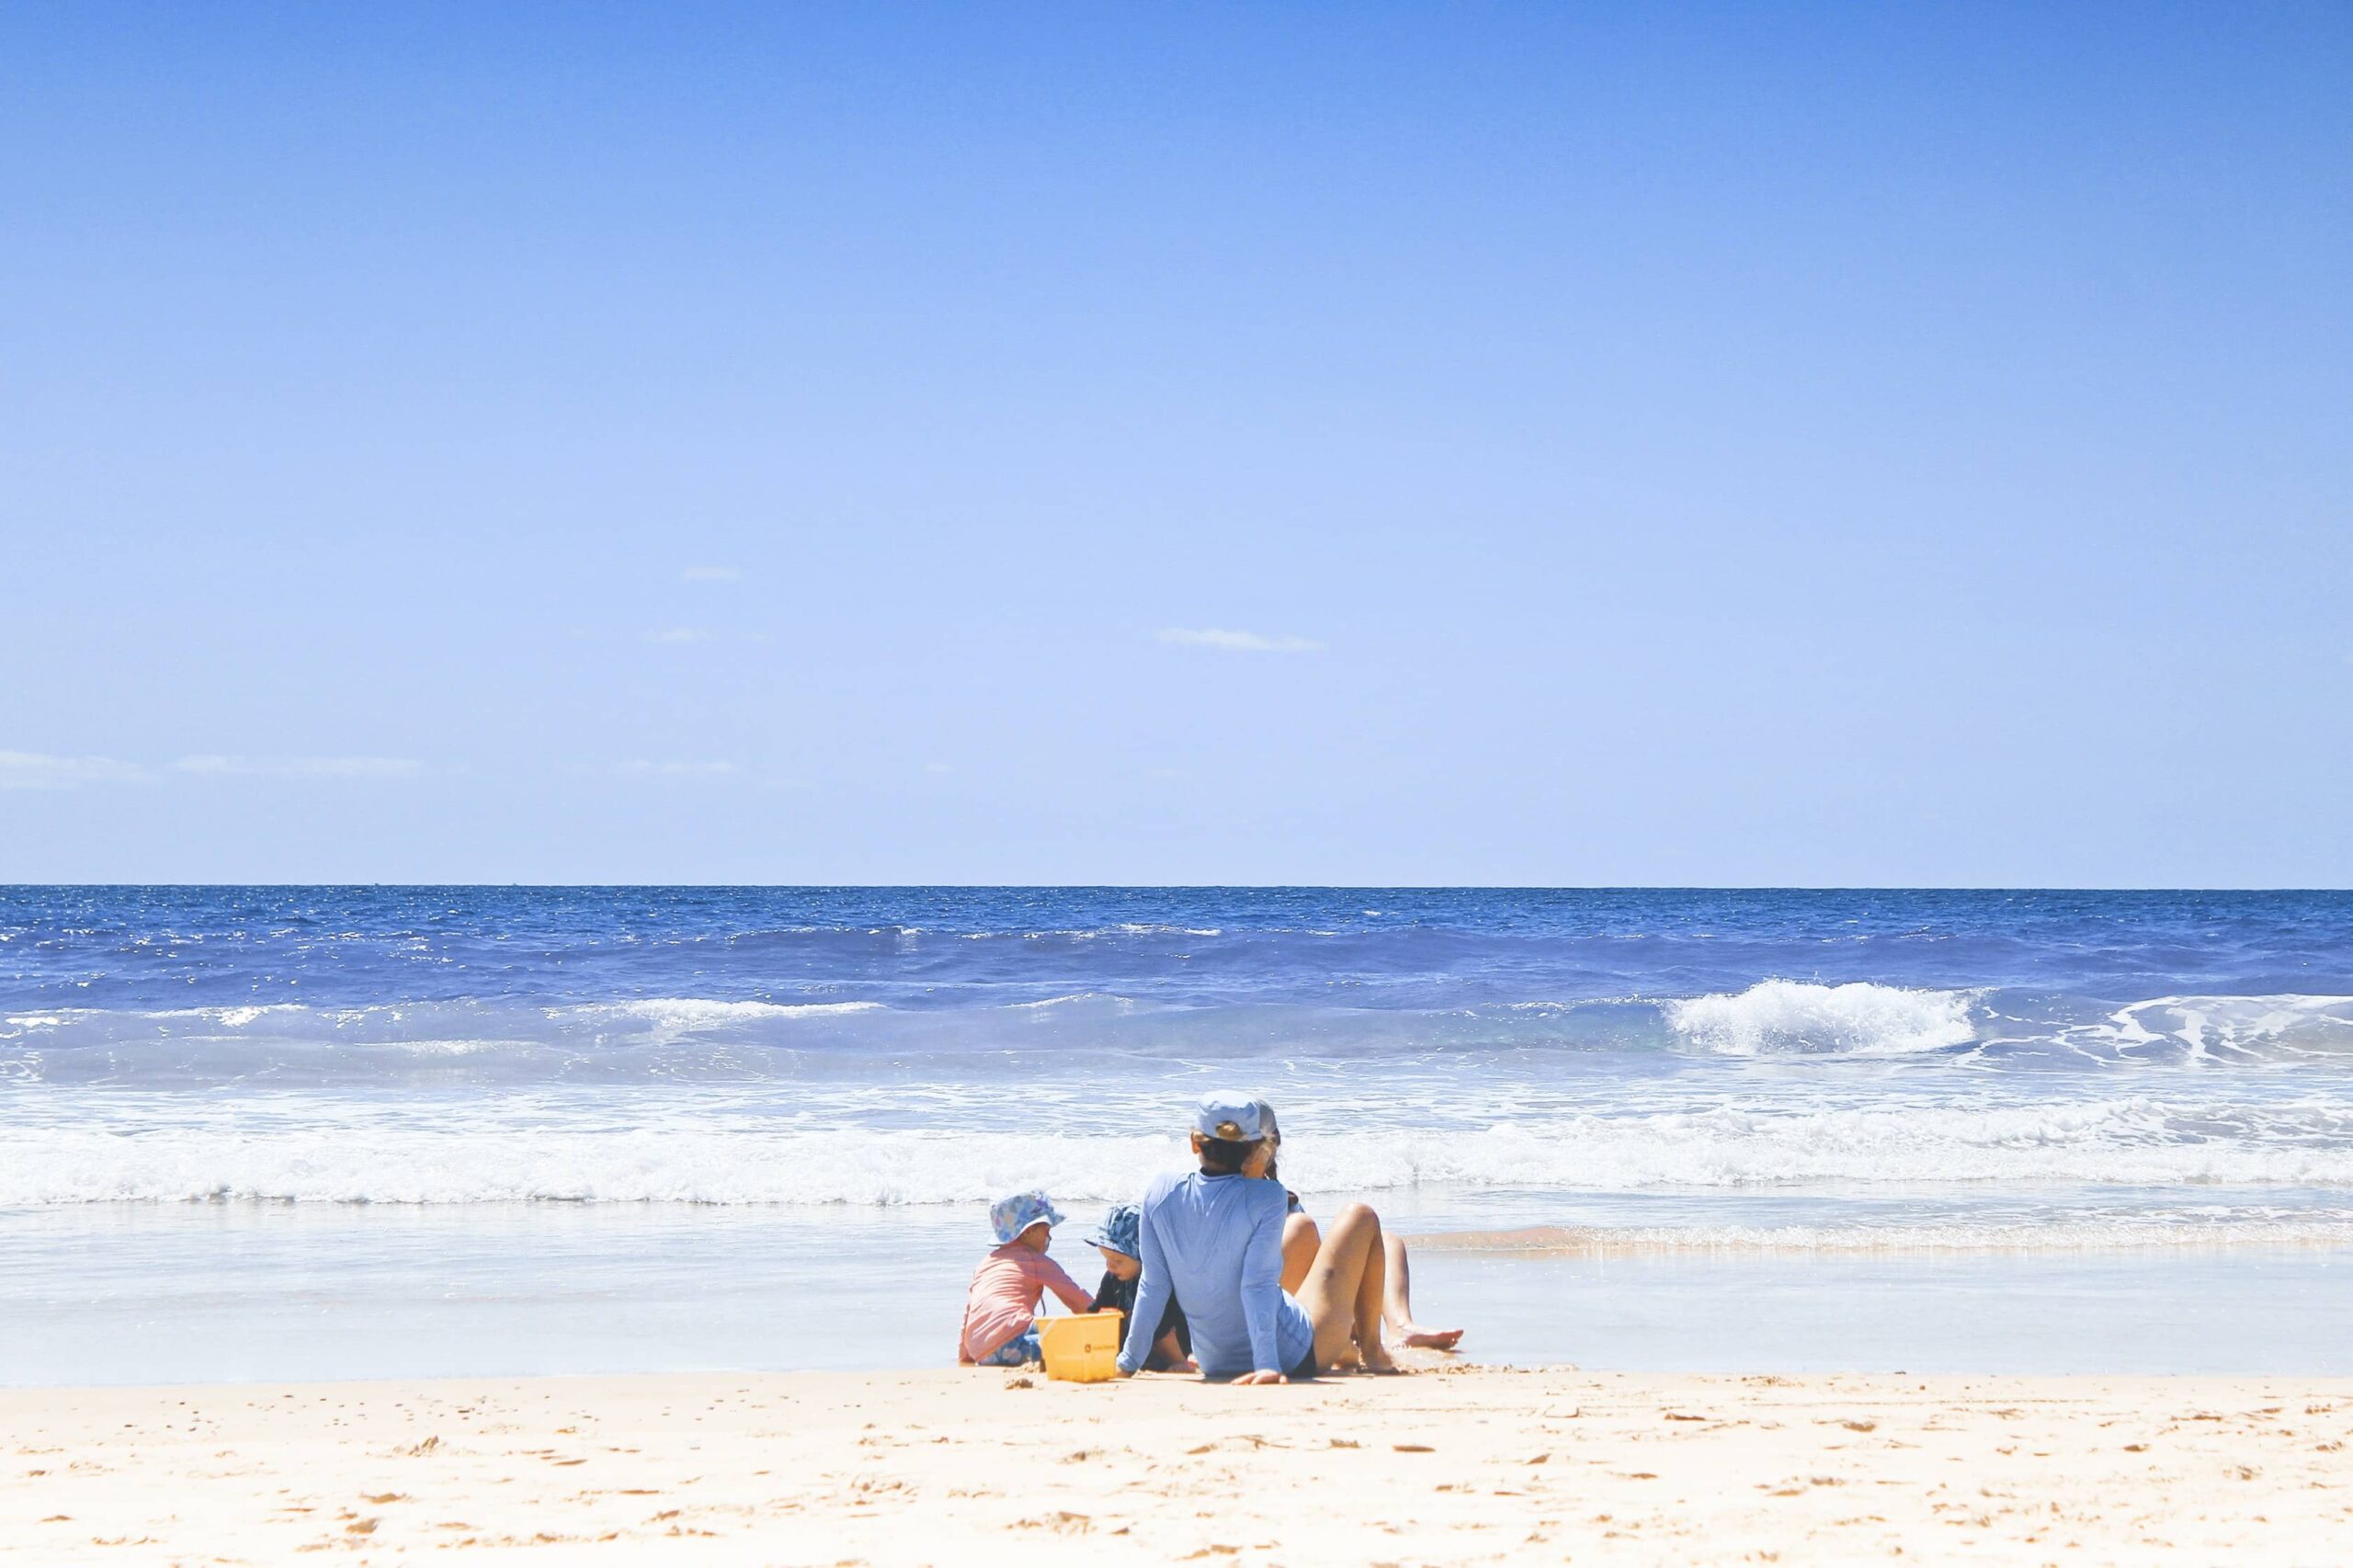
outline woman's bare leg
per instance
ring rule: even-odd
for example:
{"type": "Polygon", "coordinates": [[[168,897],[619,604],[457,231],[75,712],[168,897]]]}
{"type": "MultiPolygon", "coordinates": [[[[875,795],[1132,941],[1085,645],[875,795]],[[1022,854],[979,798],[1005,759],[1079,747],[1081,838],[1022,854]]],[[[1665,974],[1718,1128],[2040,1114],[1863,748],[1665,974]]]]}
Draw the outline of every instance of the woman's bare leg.
{"type": "Polygon", "coordinates": [[[1384,1315],[1387,1325],[1408,1346],[1452,1350],[1461,1336],[1462,1329],[1430,1329],[1414,1321],[1409,1268],[1404,1240],[1384,1230],[1383,1236],[1386,1281],[1384,1315]]]}
{"type": "Polygon", "coordinates": [[[1303,1286],[1321,1245],[1321,1233],[1314,1221],[1303,1212],[1292,1212],[1287,1217],[1282,1238],[1282,1289],[1296,1298],[1303,1286]]]}
{"type": "Polygon", "coordinates": [[[1395,1365],[1381,1341],[1381,1318],[1385,1290],[1386,1261],[1381,1221],[1370,1207],[1356,1202],[1343,1210],[1319,1250],[1298,1298],[1313,1328],[1315,1362],[1320,1369],[1355,1358],[1370,1371],[1390,1370],[1395,1365]]]}

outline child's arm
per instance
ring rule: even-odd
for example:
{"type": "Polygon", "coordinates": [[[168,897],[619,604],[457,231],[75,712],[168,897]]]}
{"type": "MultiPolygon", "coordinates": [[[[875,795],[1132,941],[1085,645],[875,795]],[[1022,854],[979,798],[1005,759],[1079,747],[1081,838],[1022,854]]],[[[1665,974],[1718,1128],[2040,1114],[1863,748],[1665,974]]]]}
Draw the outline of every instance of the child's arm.
{"type": "Polygon", "coordinates": [[[1074,1314],[1093,1311],[1093,1296],[1080,1286],[1052,1259],[1040,1257],[1045,1275],[1045,1283],[1063,1303],[1074,1314]]]}

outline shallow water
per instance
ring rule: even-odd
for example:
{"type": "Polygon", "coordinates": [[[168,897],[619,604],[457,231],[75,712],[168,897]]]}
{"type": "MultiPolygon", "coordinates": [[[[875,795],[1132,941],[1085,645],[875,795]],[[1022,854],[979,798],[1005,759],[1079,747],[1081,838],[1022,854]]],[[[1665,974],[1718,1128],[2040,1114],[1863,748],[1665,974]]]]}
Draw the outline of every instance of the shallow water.
{"type": "MultiPolygon", "coordinates": [[[[948,1363],[974,1244],[974,1217],[960,1209],[861,1213],[787,1208],[494,1206],[470,1209],[127,1206],[0,1219],[0,1342],[10,1383],[128,1383],[709,1369],[881,1369],[948,1363]]],[[[1466,1358],[1479,1361],[1646,1370],[1768,1370],[2353,1372],[2353,1248],[2241,1247],[2108,1251],[1805,1253],[1685,1250],[1532,1255],[1425,1250],[1413,1263],[1416,1307],[1433,1324],[1467,1326],[1466,1358]]],[[[1068,1240],[1055,1253],[1089,1287],[1096,1281],[1068,1240]]]]}

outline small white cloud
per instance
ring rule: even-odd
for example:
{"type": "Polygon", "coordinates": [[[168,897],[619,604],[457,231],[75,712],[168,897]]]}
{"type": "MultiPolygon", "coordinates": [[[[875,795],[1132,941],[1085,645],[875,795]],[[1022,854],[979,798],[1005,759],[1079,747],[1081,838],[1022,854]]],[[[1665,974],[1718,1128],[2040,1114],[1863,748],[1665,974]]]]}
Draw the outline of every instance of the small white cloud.
{"type": "Polygon", "coordinates": [[[708,641],[710,634],[701,629],[681,627],[655,631],[645,633],[645,641],[654,644],[673,645],[694,643],[708,641]]]}
{"type": "Polygon", "coordinates": [[[1156,641],[1165,645],[1196,647],[1229,653],[1310,653],[1323,651],[1323,643],[1299,636],[1268,636],[1250,631],[1213,629],[1163,629],[1155,633],[1156,641]]]}
{"type": "Polygon", "coordinates": [[[247,756],[215,755],[196,755],[181,757],[171,764],[175,771],[199,776],[331,778],[412,777],[424,771],[424,764],[412,759],[367,756],[247,756]]]}
{"type": "Polygon", "coordinates": [[[689,583],[729,583],[740,581],[744,575],[740,569],[728,566],[701,565],[686,567],[680,574],[680,581],[689,583]]]}
{"type": "Polygon", "coordinates": [[[734,776],[743,770],[731,761],[665,760],[632,759],[617,765],[613,771],[625,778],[716,778],[734,776]]]}
{"type": "Polygon", "coordinates": [[[91,784],[137,781],[147,778],[145,771],[134,765],[99,756],[68,756],[17,751],[0,751],[0,790],[59,790],[91,784]]]}

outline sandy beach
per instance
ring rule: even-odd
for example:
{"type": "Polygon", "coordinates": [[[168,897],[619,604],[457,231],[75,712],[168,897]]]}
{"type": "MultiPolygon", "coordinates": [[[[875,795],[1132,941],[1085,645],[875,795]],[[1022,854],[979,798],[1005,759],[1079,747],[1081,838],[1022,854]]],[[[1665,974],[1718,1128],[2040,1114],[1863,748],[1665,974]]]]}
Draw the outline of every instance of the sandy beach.
{"type": "Polygon", "coordinates": [[[320,1551],[363,1563],[449,1550],[563,1561],[776,1563],[1042,1562],[1422,1564],[1524,1561],[1688,1563],[1869,1560],[2092,1562],[2330,1562],[2353,1552],[2353,1380],[2336,1378],[1717,1377],[1436,1369],[1404,1377],[1254,1391],[1168,1377],[1084,1387],[999,1371],[687,1376],[0,1392],[9,1464],[0,1486],[0,1554],[17,1562],[274,1562],[320,1551]]]}

